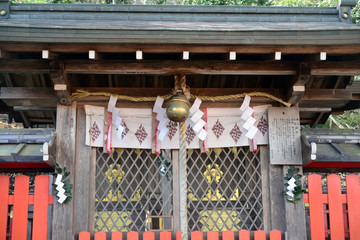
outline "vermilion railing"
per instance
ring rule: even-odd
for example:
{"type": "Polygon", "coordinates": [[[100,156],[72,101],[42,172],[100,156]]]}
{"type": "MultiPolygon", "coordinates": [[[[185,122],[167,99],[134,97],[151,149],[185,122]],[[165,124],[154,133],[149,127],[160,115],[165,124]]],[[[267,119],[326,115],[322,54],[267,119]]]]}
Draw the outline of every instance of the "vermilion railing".
{"type": "Polygon", "coordinates": [[[308,175],[308,194],[305,194],[305,203],[309,203],[311,239],[322,240],[330,234],[331,239],[345,239],[345,237],[350,237],[350,239],[360,239],[360,193],[359,176],[352,174],[346,176],[346,194],[341,194],[341,185],[340,176],[333,174],[327,176],[327,184],[328,194],[322,194],[322,185],[321,176],[317,174],[308,175]]]}
{"type": "MultiPolygon", "coordinates": [[[[251,240],[249,239],[258,240],[266,240],[266,232],[261,230],[255,231],[252,238],[250,238],[250,232],[246,230],[239,230],[239,240],[251,240]]],[[[219,233],[212,231],[205,233],[199,231],[195,231],[191,233],[191,240],[203,240],[204,233],[206,236],[206,240],[219,240],[219,233]]],[[[272,230],[269,235],[269,240],[281,240],[281,232],[276,230],[272,230]]],[[[234,240],[234,231],[223,231],[222,234],[222,239],[230,240],[234,240]]],[[[142,240],[155,240],[155,232],[144,232],[142,236],[142,240]]],[[[139,240],[139,232],[128,232],[126,238],[128,240],[139,240]]],[[[171,232],[163,231],[165,232],[160,232],[159,240],[171,240],[171,232]]],[[[123,233],[119,232],[111,232],[111,240],[123,240],[123,233]]],[[[102,232],[98,232],[94,234],[94,240],[106,240],[106,233],[102,232]]],[[[90,240],[90,232],[81,232],[79,235],[79,240],[90,240]]],[[[181,240],[181,233],[177,231],[176,236],[176,240],[181,240]]]]}
{"type": "Polygon", "coordinates": [[[35,177],[35,190],[33,195],[29,195],[29,176],[21,175],[15,177],[14,195],[9,195],[9,176],[4,175],[0,175],[0,240],[11,239],[17,240],[18,239],[27,239],[28,206],[33,205],[32,239],[41,240],[47,240],[48,212],[48,205],[53,204],[53,196],[49,194],[49,176],[41,175],[35,177]],[[13,209],[11,214],[9,210],[9,205],[13,209]]]}

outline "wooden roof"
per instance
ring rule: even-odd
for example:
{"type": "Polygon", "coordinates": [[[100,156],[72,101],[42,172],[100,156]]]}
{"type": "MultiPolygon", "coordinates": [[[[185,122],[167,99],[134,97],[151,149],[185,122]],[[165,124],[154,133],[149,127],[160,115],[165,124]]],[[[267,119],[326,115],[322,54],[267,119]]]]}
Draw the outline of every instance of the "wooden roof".
{"type": "MultiPolygon", "coordinates": [[[[324,121],[330,113],[360,107],[360,93],[352,90],[353,75],[360,75],[360,27],[352,24],[347,14],[355,1],[343,1],[344,5],[334,8],[310,8],[199,6],[151,6],[103,5],[9,4],[9,13],[0,18],[0,95],[2,112],[11,112],[16,120],[24,122],[25,126],[43,126],[55,124],[56,103],[70,104],[70,94],[79,89],[90,91],[104,91],[134,96],[156,96],[170,93],[174,83],[173,74],[187,74],[187,83],[194,95],[224,95],[255,91],[266,92],[300,107],[301,123],[315,125],[324,121]],[[184,51],[189,53],[189,60],[183,60],[184,51]],[[141,51],[142,58],[137,60],[136,51],[141,51]]],[[[240,106],[242,99],[218,102],[216,106],[233,107],[240,106]]],[[[266,98],[255,97],[252,104],[279,104],[266,98]]],[[[129,106],[151,107],[152,103],[125,103],[129,106]]],[[[81,101],[106,101],[105,97],[89,97],[81,101]]],[[[214,106],[210,101],[203,106],[214,106]]],[[[8,3],[0,0],[0,5],[8,3]]]]}

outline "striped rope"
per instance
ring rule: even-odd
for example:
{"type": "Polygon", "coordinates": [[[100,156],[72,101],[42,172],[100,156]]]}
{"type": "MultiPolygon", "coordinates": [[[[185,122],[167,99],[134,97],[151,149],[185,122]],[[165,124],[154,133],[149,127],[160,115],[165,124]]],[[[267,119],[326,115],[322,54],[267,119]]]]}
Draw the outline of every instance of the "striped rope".
{"type": "Polygon", "coordinates": [[[186,127],[185,120],[184,122],[180,122],[180,130],[179,139],[180,143],[179,154],[179,171],[180,177],[179,175],[180,183],[180,222],[181,236],[181,240],[188,240],[188,232],[187,211],[187,174],[186,145],[186,127]]]}
{"type": "MultiPolygon", "coordinates": [[[[280,103],[288,107],[292,106],[291,105],[290,103],[286,102],[281,99],[274,96],[270,94],[262,92],[251,92],[249,93],[245,93],[229,95],[215,96],[200,96],[190,95],[192,96],[190,97],[195,99],[197,97],[202,100],[205,101],[220,101],[236,99],[243,98],[247,95],[253,97],[265,97],[271,99],[280,103]]],[[[77,92],[73,93],[71,97],[72,101],[91,96],[104,96],[108,97],[112,96],[117,98],[121,100],[125,100],[135,102],[148,102],[155,101],[157,97],[133,97],[124,95],[120,95],[107,92],[90,92],[82,90],[77,90],[77,92]]],[[[172,95],[168,94],[170,95],[166,95],[162,96],[163,98],[167,99],[171,97],[172,95]]]]}

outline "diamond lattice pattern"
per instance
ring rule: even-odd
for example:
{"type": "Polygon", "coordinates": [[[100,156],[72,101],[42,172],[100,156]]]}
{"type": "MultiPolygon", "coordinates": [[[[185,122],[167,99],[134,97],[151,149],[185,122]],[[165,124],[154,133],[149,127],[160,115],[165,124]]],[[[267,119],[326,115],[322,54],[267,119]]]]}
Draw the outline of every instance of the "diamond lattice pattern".
{"type": "MultiPolygon", "coordinates": [[[[120,231],[126,232],[133,231],[141,232],[148,231],[149,216],[171,216],[172,214],[172,164],[170,151],[164,151],[159,155],[151,154],[151,150],[139,150],[125,149],[113,152],[112,154],[104,153],[100,147],[97,151],[97,160],[96,169],[95,230],[107,232],[120,231]]],[[[152,222],[153,229],[155,224],[159,225],[154,228],[163,229],[169,229],[171,225],[165,217],[163,221],[156,223],[152,222]]]]}
{"type": "Polygon", "coordinates": [[[236,150],[228,148],[215,151],[210,151],[208,154],[195,150],[189,153],[187,166],[188,170],[187,183],[189,188],[188,199],[188,217],[189,231],[223,231],[228,230],[237,231],[242,229],[251,230],[263,229],[263,214],[262,205],[260,156],[259,152],[255,153],[250,152],[248,147],[236,150]]]}

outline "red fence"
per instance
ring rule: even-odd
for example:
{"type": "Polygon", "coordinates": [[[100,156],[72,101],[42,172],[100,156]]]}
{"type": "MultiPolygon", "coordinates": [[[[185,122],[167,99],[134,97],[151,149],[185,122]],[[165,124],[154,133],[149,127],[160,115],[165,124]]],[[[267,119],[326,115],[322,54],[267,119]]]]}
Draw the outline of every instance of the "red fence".
{"type": "MultiPolygon", "coordinates": [[[[197,231],[191,232],[191,240],[203,240],[203,234],[206,234],[207,240],[219,240],[219,233],[213,231],[206,233],[201,232],[197,231]]],[[[259,230],[254,232],[254,235],[252,239],[257,240],[266,240],[266,231],[259,230]]],[[[239,240],[250,240],[250,232],[246,230],[239,230],[239,240]]],[[[276,230],[270,232],[269,236],[269,240],[281,240],[281,232],[276,230]]],[[[234,231],[226,231],[222,233],[222,239],[230,240],[234,240],[234,231]]],[[[155,240],[155,232],[144,232],[141,240],[155,240]]],[[[139,240],[139,232],[127,232],[127,240],[139,240]]],[[[123,233],[119,232],[111,232],[111,240],[123,240],[123,233]]],[[[171,240],[171,232],[163,231],[165,232],[160,232],[160,240],[171,240]]],[[[93,240],[106,240],[106,233],[102,232],[96,232],[93,240]]],[[[79,235],[79,240],[90,240],[90,232],[81,232],[79,235]]],[[[181,240],[181,233],[177,231],[176,236],[176,240],[181,240]]]]}
{"type": "Polygon", "coordinates": [[[0,240],[11,239],[27,239],[28,206],[33,205],[32,239],[41,240],[47,240],[48,212],[48,205],[53,204],[53,196],[49,194],[49,177],[44,175],[35,176],[35,188],[34,195],[29,195],[29,176],[20,175],[15,177],[14,195],[9,195],[9,176],[4,175],[0,175],[0,240]]]}
{"type": "Polygon", "coordinates": [[[308,175],[308,194],[305,194],[305,203],[309,203],[309,204],[311,239],[321,240],[330,235],[332,240],[335,239],[345,239],[345,237],[350,237],[350,239],[360,239],[360,203],[360,193],[359,176],[353,174],[346,176],[346,186],[347,190],[346,194],[341,194],[341,185],[340,176],[332,174],[327,176],[327,184],[328,194],[323,194],[321,176],[316,174],[308,175]]]}

